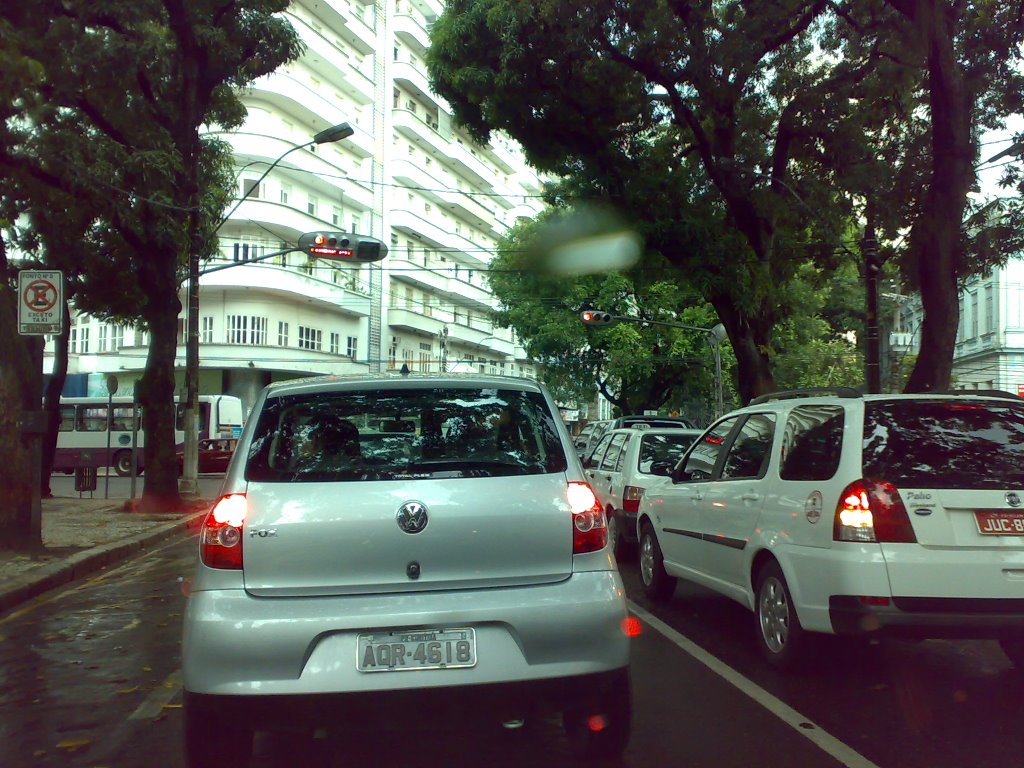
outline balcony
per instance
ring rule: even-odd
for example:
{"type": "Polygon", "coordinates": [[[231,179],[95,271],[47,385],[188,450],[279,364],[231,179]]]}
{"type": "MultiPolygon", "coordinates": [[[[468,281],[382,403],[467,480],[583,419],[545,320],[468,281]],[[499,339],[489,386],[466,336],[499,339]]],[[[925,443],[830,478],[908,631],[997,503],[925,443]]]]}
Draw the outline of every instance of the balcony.
{"type": "MultiPolygon", "coordinates": [[[[493,296],[489,291],[482,287],[452,276],[454,265],[450,262],[440,263],[432,261],[427,265],[417,264],[404,256],[395,256],[396,251],[392,251],[388,259],[390,280],[411,284],[441,297],[449,304],[487,311],[492,308],[493,296]]],[[[464,275],[469,270],[462,270],[464,275]]]]}
{"type": "Polygon", "coordinates": [[[459,260],[481,267],[486,265],[481,247],[461,235],[446,231],[436,224],[406,209],[391,209],[391,226],[396,229],[415,238],[429,241],[438,247],[455,252],[459,260]]]}
{"type": "Polygon", "coordinates": [[[437,98],[431,90],[425,71],[409,62],[397,61],[392,63],[393,76],[396,83],[403,86],[417,97],[438,105],[437,98]]]}
{"type": "Polygon", "coordinates": [[[345,121],[346,117],[341,109],[334,103],[313,89],[311,85],[295,75],[284,70],[280,69],[256,80],[249,92],[245,94],[245,100],[256,99],[266,102],[294,120],[313,126],[316,131],[345,121]]]}
{"type": "Polygon", "coordinates": [[[424,56],[430,45],[429,35],[426,28],[426,22],[422,14],[410,8],[406,10],[398,11],[394,17],[394,28],[396,35],[420,56],[424,56]]]}
{"type": "Polygon", "coordinates": [[[426,315],[412,310],[398,307],[389,307],[387,318],[389,328],[393,331],[401,331],[426,336],[439,336],[446,324],[443,319],[426,315]]]}
{"type": "Polygon", "coordinates": [[[461,173],[469,177],[474,183],[488,187],[493,187],[496,182],[496,173],[480,158],[479,153],[456,140],[448,144],[448,153],[451,163],[461,173]]]}
{"type": "Polygon", "coordinates": [[[392,109],[393,128],[399,133],[424,149],[447,161],[450,144],[449,140],[440,134],[438,130],[427,124],[420,116],[405,108],[392,109]]]}
{"type": "Polygon", "coordinates": [[[200,302],[204,305],[204,296],[216,295],[245,302],[258,302],[262,300],[272,304],[280,300],[273,296],[286,298],[291,301],[301,301],[306,309],[314,309],[322,315],[334,314],[354,318],[363,318],[369,316],[369,303],[365,294],[307,275],[298,269],[258,263],[245,265],[212,273],[201,278],[200,302]]]}

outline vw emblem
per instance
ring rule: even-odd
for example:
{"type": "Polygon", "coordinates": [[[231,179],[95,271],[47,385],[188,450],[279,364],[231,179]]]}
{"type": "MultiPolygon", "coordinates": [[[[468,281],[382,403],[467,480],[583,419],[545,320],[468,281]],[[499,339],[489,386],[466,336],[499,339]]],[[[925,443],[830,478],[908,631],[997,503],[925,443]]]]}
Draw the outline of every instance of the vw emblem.
{"type": "Polygon", "coordinates": [[[426,507],[422,503],[415,501],[410,501],[403,504],[399,509],[396,516],[397,522],[402,531],[411,534],[415,534],[424,530],[428,522],[428,516],[426,507]]]}
{"type": "Polygon", "coordinates": [[[1008,504],[1013,507],[1019,507],[1021,504],[1021,497],[1015,492],[1008,492],[1005,497],[1008,504]]]}

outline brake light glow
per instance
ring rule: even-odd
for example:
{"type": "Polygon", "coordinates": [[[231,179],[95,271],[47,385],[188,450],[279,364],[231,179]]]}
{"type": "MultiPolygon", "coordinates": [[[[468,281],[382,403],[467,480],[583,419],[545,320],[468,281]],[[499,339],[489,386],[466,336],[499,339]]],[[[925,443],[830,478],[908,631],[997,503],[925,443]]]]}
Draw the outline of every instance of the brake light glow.
{"type": "Polygon", "coordinates": [[[835,541],[906,543],[917,542],[906,508],[898,491],[892,484],[882,481],[863,479],[852,482],[842,493],[835,512],[833,537],[835,541]]]}
{"type": "Polygon", "coordinates": [[[641,487],[629,486],[623,487],[623,510],[627,512],[634,513],[638,512],[640,501],[644,494],[645,489],[641,487]]]}
{"type": "Polygon", "coordinates": [[[587,483],[574,481],[568,483],[567,496],[573,521],[573,554],[578,554],[601,550],[607,545],[607,530],[604,512],[595,494],[587,483]]]}
{"type": "Polygon", "coordinates": [[[205,519],[200,535],[200,553],[202,562],[208,567],[224,569],[242,569],[242,529],[247,513],[247,501],[244,494],[229,494],[220,499],[205,519]]]}

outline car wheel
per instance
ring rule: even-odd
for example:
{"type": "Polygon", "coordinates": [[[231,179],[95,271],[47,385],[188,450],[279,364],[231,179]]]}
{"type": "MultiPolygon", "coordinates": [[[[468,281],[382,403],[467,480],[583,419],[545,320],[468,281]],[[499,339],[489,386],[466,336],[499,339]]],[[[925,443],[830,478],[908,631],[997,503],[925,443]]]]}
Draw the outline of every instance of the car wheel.
{"type": "Polygon", "coordinates": [[[1005,638],[999,640],[1000,647],[1006,656],[1017,669],[1024,671],[1024,638],[1005,638]]]}
{"type": "Polygon", "coordinates": [[[799,621],[786,580],[778,563],[773,560],[765,564],[758,573],[756,584],[756,604],[755,608],[758,625],[759,644],[763,655],[769,663],[780,669],[794,666],[802,660],[801,651],[809,640],[799,621]]]}
{"type": "Polygon", "coordinates": [[[608,541],[617,560],[623,560],[625,557],[625,542],[619,530],[619,521],[612,510],[608,509],[606,513],[608,541]]]}
{"type": "Polygon", "coordinates": [[[640,537],[640,575],[645,594],[651,599],[661,601],[667,600],[675,590],[676,579],[665,572],[663,556],[652,525],[648,522],[644,522],[640,537]]]}
{"type": "Polygon", "coordinates": [[[252,756],[254,733],[252,729],[224,719],[208,708],[199,707],[190,702],[190,695],[186,692],[183,699],[185,765],[189,768],[222,768],[227,765],[236,766],[246,766],[252,756]]]}
{"type": "Polygon", "coordinates": [[[606,763],[621,759],[630,738],[632,714],[631,686],[628,671],[624,670],[615,676],[608,686],[593,696],[567,707],[562,713],[563,727],[569,742],[570,750],[574,758],[597,761],[606,763]]]}
{"type": "Polygon", "coordinates": [[[114,468],[117,475],[121,477],[128,477],[131,473],[131,452],[122,450],[116,453],[114,457],[114,468]]]}

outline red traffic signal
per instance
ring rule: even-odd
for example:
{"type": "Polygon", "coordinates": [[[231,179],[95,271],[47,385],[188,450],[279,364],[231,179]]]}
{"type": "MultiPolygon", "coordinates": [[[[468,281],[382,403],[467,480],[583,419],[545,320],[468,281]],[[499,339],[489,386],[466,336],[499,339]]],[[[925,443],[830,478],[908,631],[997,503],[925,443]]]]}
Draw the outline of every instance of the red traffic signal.
{"type": "Polygon", "coordinates": [[[305,233],[298,238],[298,246],[309,255],[318,258],[362,262],[380,261],[387,255],[388,249],[382,242],[374,238],[351,235],[341,232],[331,232],[324,231],[305,233]]]}
{"type": "Polygon", "coordinates": [[[581,321],[586,325],[591,325],[600,326],[609,325],[614,322],[614,317],[611,313],[593,310],[585,310],[579,313],[581,321]]]}

